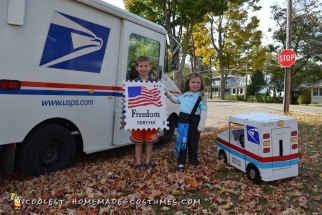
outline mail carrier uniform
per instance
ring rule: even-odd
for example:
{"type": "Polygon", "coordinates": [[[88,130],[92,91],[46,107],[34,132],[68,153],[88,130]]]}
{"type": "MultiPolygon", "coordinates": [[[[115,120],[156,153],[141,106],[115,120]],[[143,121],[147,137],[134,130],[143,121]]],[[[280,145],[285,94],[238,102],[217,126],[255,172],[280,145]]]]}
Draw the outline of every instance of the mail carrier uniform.
{"type": "Polygon", "coordinates": [[[189,163],[196,166],[199,163],[198,158],[198,144],[200,137],[200,131],[204,130],[205,126],[207,111],[208,110],[207,105],[206,98],[204,97],[199,104],[194,117],[192,121],[190,115],[194,106],[200,95],[200,92],[191,92],[189,91],[177,97],[173,96],[171,93],[167,92],[167,95],[170,100],[175,103],[179,103],[180,105],[179,123],[189,123],[189,128],[187,142],[187,147],[185,150],[181,150],[179,156],[178,163],[185,165],[186,161],[186,153],[188,149],[189,163]]]}

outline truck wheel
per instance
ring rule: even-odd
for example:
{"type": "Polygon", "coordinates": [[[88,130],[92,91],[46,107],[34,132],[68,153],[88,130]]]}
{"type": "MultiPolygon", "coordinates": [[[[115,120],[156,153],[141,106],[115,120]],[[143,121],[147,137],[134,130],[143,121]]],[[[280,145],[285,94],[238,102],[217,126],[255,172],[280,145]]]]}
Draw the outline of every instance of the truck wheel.
{"type": "Polygon", "coordinates": [[[171,116],[168,119],[169,122],[168,127],[169,125],[169,130],[164,129],[164,135],[160,137],[159,138],[159,142],[160,144],[164,144],[168,143],[172,140],[174,133],[177,123],[177,120],[176,122],[175,117],[171,116]]]}
{"type": "Polygon", "coordinates": [[[24,174],[28,175],[37,176],[42,174],[49,173],[69,167],[73,163],[75,159],[76,153],[76,146],[75,141],[73,137],[67,129],[59,125],[55,125],[46,125],[40,128],[33,133],[27,139],[21,146],[18,150],[18,154],[17,159],[19,167],[24,174]]]}
{"type": "Polygon", "coordinates": [[[247,167],[246,171],[247,177],[248,179],[252,180],[255,184],[259,184],[261,181],[260,173],[256,166],[252,164],[249,164],[247,167]]]}
{"type": "Polygon", "coordinates": [[[225,151],[221,149],[219,152],[218,156],[219,158],[219,160],[224,161],[226,164],[227,162],[227,157],[225,151]]]}

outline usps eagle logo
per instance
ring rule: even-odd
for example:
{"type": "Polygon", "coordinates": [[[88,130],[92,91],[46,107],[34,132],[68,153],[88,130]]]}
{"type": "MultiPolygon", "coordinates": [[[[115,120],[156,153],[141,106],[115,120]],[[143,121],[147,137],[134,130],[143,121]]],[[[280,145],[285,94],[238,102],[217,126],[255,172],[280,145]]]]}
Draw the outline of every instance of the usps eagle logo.
{"type": "Polygon", "coordinates": [[[159,129],[168,128],[167,116],[165,98],[165,94],[164,87],[163,83],[159,82],[142,82],[128,81],[124,83],[124,120],[126,123],[124,129],[141,129],[159,129]]]}
{"type": "Polygon", "coordinates": [[[259,135],[258,128],[251,126],[246,125],[248,126],[246,126],[247,132],[247,137],[248,141],[259,145],[260,144],[259,135]]]}
{"type": "Polygon", "coordinates": [[[103,26],[81,19],[60,12],[54,11],[52,17],[47,36],[40,63],[40,67],[80,71],[87,72],[100,73],[110,31],[110,28],[103,26]]]}

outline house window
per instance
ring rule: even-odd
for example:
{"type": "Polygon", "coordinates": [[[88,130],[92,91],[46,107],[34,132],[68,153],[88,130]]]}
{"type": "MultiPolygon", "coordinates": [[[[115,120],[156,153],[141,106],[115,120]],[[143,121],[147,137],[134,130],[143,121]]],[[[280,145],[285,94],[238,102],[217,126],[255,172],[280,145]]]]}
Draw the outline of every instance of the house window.
{"type": "Polygon", "coordinates": [[[313,96],[319,96],[319,88],[313,88],[313,96]]]}
{"type": "Polygon", "coordinates": [[[235,95],[236,94],[236,90],[237,89],[233,88],[233,93],[231,94],[235,95]]]}
{"type": "Polygon", "coordinates": [[[322,88],[318,89],[320,90],[320,94],[318,95],[322,96],[322,88]]]}

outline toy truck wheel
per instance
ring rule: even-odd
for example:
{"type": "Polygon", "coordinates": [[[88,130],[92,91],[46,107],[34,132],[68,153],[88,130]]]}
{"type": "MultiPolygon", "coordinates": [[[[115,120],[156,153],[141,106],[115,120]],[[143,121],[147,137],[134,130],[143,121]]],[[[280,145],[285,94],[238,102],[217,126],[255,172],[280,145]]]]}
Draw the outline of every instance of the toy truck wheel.
{"type": "Polygon", "coordinates": [[[259,184],[261,180],[260,173],[256,166],[252,164],[249,164],[247,167],[246,171],[247,177],[248,179],[252,180],[255,184],[259,184]]]}
{"type": "Polygon", "coordinates": [[[69,167],[73,163],[75,159],[76,153],[76,146],[75,141],[73,137],[67,129],[59,125],[46,125],[33,132],[21,146],[18,151],[18,163],[19,167],[24,174],[28,175],[37,176],[42,174],[49,173],[69,167]]]}
{"type": "Polygon", "coordinates": [[[176,117],[170,116],[168,119],[169,125],[168,123],[169,130],[164,129],[164,135],[160,137],[159,138],[159,143],[164,144],[168,143],[172,140],[174,133],[177,122],[175,118],[176,117]]]}
{"type": "Polygon", "coordinates": [[[220,160],[225,162],[226,164],[227,162],[227,156],[224,150],[220,150],[218,155],[219,159],[220,160]]]}

